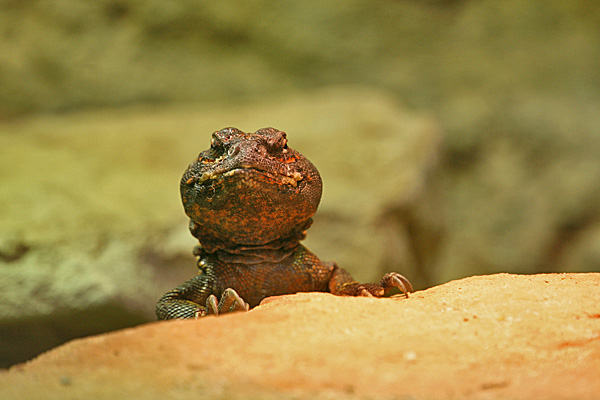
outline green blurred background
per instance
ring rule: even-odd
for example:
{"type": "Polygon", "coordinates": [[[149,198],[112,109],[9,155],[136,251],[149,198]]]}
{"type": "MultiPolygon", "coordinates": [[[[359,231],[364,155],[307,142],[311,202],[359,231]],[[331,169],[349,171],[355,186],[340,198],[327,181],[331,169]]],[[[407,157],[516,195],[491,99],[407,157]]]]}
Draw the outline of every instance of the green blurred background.
{"type": "Polygon", "coordinates": [[[234,1],[149,0],[47,1],[0,0],[0,295],[0,367],[22,361],[71,338],[152,321],[155,299],[195,273],[191,236],[179,201],[178,182],[187,164],[209,144],[211,132],[231,125],[250,132],[269,125],[287,131],[291,146],[306,154],[319,168],[326,184],[322,203],[306,245],[324,259],[334,259],[361,280],[376,280],[389,269],[404,273],[420,289],[472,274],[600,271],[600,3],[592,0],[420,1],[234,1]]]}

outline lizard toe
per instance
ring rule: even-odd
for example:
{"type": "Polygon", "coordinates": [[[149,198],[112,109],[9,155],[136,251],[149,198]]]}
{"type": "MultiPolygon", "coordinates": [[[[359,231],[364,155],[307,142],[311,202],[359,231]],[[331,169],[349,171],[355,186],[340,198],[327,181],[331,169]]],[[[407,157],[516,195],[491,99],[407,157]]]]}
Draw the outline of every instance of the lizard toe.
{"type": "Polygon", "coordinates": [[[409,294],[414,291],[412,285],[408,279],[402,275],[398,273],[394,272],[386,273],[379,284],[383,287],[386,292],[391,288],[396,287],[402,292],[404,296],[408,298],[409,294]]]}
{"type": "Polygon", "coordinates": [[[218,304],[218,313],[223,313],[241,311],[248,311],[249,306],[234,289],[229,288],[224,291],[218,304]]]}
{"type": "Polygon", "coordinates": [[[206,310],[205,315],[219,315],[220,312],[219,303],[216,296],[212,294],[207,298],[206,303],[206,310]]]}

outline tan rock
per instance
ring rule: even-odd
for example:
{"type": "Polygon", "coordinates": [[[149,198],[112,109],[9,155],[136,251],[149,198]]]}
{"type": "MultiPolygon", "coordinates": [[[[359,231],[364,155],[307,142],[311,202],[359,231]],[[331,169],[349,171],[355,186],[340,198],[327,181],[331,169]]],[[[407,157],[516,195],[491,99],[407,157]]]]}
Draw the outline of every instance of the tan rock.
{"type": "Polygon", "coordinates": [[[509,275],[474,276],[415,293],[408,300],[336,297],[328,294],[306,293],[269,299],[251,312],[194,320],[157,322],[118,332],[73,341],[0,375],[0,397],[8,399],[121,398],[157,399],[238,398],[340,398],[523,399],[591,399],[600,397],[600,273],[581,274],[509,275]]]}

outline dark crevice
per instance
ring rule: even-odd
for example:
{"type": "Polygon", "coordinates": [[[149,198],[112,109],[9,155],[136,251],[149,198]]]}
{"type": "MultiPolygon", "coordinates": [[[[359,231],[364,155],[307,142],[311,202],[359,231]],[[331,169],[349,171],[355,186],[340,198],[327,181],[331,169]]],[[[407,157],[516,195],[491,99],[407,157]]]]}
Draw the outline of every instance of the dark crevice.
{"type": "Polygon", "coordinates": [[[20,259],[24,256],[31,250],[30,246],[22,243],[18,243],[8,250],[4,250],[0,251],[0,260],[7,263],[14,262],[20,259]]]}
{"type": "Polygon", "coordinates": [[[383,268],[387,273],[389,269],[405,274],[416,290],[422,289],[432,286],[435,282],[435,266],[439,252],[442,246],[444,235],[442,221],[437,219],[429,221],[425,218],[421,218],[415,210],[403,209],[393,209],[382,214],[379,225],[381,229],[385,229],[387,240],[383,268]],[[411,265],[403,265],[399,252],[400,247],[408,249],[408,259],[403,261],[411,265]]]}
{"type": "Polygon", "coordinates": [[[596,224],[600,218],[596,213],[582,213],[581,215],[564,222],[555,229],[553,237],[548,247],[546,254],[540,260],[535,269],[535,273],[551,273],[561,271],[562,266],[561,261],[564,254],[571,246],[578,242],[583,232],[588,228],[596,224]]]}
{"type": "Polygon", "coordinates": [[[153,320],[142,312],[136,312],[126,309],[120,304],[106,304],[88,308],[84,310],[67,310],[49,315],[43,315],[11,321],[6,319],[0,327],[0,368],[6,368],[14,364],[29,360],[43,352],[73,339],[107,332],[128,327],[132,327],[153,320]]]}

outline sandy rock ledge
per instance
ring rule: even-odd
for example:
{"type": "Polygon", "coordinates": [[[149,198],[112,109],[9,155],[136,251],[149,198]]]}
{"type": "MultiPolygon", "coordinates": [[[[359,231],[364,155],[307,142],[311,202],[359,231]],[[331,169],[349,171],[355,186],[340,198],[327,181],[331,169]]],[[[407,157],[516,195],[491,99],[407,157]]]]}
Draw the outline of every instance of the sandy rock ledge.
{"type": "Polygon", "coordinates": [[[0,374],[0,398],[7,399],[116,399],[282,398],[475,399],[585,399],[600,398],[600,273],[582,274],[508,275],[475,276],[417,292],[408,299],[345,298],[319,293],[306,293],[269,299],[251,312],[201,320],[157,322],[107,334],[72,341],[0,374]]]}

